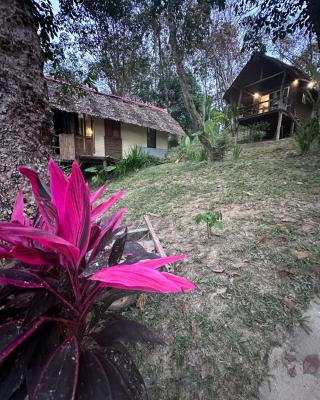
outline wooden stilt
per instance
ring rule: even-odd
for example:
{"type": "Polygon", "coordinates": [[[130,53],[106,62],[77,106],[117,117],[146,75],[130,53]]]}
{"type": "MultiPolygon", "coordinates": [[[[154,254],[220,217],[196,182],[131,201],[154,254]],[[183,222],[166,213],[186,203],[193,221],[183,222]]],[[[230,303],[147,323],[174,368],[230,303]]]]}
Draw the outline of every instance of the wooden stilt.
{"type": "Polygon", "coordinates": [[[293,136],[295,125],[294,120],[292,120],[291,123],[290,132],[290,136],[293,136]]]}
{"type": "Polygon", "coordinates": [[[276,134],[276,140],[279,140],[280,139],[280,135],[282,122],[283,113],[281,112],[279,112],[278,119],[277,129],[276,134]]]}

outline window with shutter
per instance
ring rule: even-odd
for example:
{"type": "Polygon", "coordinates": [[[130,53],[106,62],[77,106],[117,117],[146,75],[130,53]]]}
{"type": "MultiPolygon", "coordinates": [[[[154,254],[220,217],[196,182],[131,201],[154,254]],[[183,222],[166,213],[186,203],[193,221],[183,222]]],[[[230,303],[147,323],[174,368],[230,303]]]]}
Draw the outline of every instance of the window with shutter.
{"type": "Polygon", "coordinates": [[[148,128],[147,135],[147,147],[150,148],[156,148],[156,130],[154,129],[148,128]]]}

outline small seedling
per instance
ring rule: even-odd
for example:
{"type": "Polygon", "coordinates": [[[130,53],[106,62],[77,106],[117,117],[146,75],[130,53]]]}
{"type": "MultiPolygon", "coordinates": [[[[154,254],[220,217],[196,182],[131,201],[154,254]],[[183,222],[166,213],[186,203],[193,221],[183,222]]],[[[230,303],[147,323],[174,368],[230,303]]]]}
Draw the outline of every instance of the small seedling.
{"type": "Polygon", "coordinates": [[[198,224],[205,222],[207,227],[207,234],[209,239],[211,238],[212,232],[212,228],[220,229],[224,229],[224,225],[222,222],[222,214],[220,210],[218,211],[208,211],[204,213],[198,214],[195,217],[195,222],[198,224]]]}

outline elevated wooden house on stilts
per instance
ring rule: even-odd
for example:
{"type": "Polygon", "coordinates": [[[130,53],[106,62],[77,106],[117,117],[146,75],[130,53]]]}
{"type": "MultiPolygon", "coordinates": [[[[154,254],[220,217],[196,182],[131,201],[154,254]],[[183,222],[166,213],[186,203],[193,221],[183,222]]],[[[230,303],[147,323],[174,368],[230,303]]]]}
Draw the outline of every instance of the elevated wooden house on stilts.
{"type": "Polygon", "coordinates": [[[236,107],[236,115],[237,121],[240,125],[247,126],[263,122],[268,124],[267,134],[266,138],[279,140],[292,134],[297,124],[305,122],[312,117],[312,105],[308,100],[306,93],[307,90],[313,90],[315,82],[303,71],[291,65],[287,64],[272,57],[262,54],[254,54],[225,93],[223,98],[229,103],[233,103],[236,107]]]}

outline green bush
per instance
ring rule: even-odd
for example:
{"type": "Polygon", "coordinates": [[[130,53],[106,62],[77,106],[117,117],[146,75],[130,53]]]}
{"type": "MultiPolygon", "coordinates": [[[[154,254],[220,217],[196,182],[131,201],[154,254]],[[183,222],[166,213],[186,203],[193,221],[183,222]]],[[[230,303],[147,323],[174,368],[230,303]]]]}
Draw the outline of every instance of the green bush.
{"type": "Polygon", "coordinates": [[[105,183],[110,175],[110,173],[116,169],[116,165],[107,165],[105,166],[89,167],[85,169],[85,172],[90,174],[92,176],[91,179],[93,184],[101,186],[101,185],[105,184],[105,183]]]}
{"type": "Polygon", "coordinates": [[[270,125],[266,122],[259,122],[261,123],[256,123],[248,127],[247,136],[247,140],[249,143],[252,142],[262,141],[265,136],[270,125]]]}
{"type": "Polygon", "coordinates": [[[242,148],[238,145],[234,145],[232,152],[232,155],[234,160],[238,160],[239,159],[242,152],[242,148]]]}
{"type": "Polygon", "coordinates": [[[118,161],[115,165],[116,167],[113,174],[117,177],[123,177],[129,174],[138,170],[152,165],[156,165],[161,163],[161,160],[155,157],[149,155],[142,152],[141,148],[134,146],[129,152],[126,157],[118,161]]]}
{"type": "Polygon", "coordinates": [[[230,146],[230,141],[229,126],[230,122],[227,115],[225,113],[218,111],[211,111],[209,118],[204,124],[204,131],[207,135],[214,152],[214,160],[222,160],[224,157],[226,152],[230,146]]]}
{"type": "Polygon", "coordinates": [[[108,180],[114,178],[118,178],[123,177],[138,170],[148,166],[160,164],[161,160],[157,158],[144,153],[142,151],[139,147],[135,146],[129,152],[126,157],[118,161],[113,165],[100,166],[96,167],[90,167],[85,169],[85,172],[90,174],[91,176],[92,183],[96,185],[102,185],[108,180]]]}
{"type": "Polygon", "coordinates": [[[298,127],[294,137],[301,151],[301,153],[305,153],[309,152],[314,141],[319,134],[319,122],[315,119],[313,119],[298,127]]]}
{"type": "Polygon", "coordinates": [[[207,154],[204,148],[203,147],[200,143],[198,137],[196,137],[190,138],[189,136],[185,136],[182,140],[178,151],[178,159],[181,159],[187,161],[203,161],[207,160],[207,154]]]}

